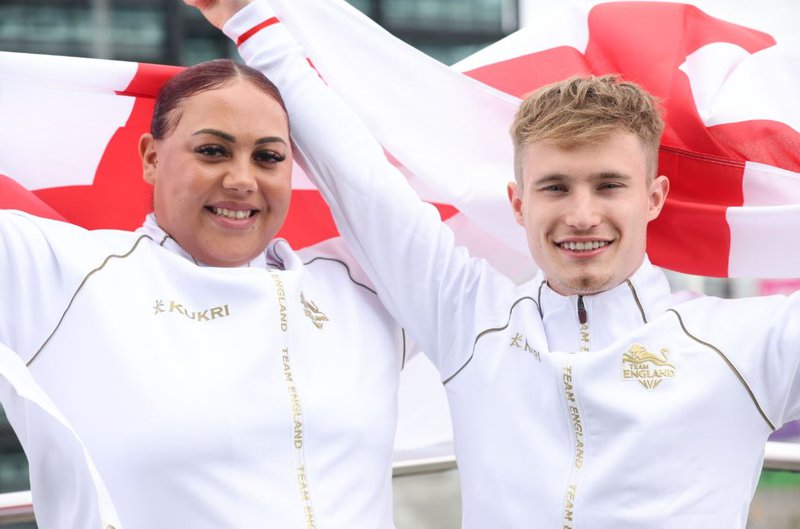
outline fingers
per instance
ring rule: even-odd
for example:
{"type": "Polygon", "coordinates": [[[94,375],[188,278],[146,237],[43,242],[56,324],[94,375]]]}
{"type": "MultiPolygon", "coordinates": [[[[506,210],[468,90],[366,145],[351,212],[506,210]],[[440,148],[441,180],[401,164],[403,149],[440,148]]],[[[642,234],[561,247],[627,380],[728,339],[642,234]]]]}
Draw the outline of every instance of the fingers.
{"type": "Polygon", "coordinates": [[[251,2],[251,0],[183,0],[185,4],[197,8],[210,23],[216,27],[221,29],[228,20],[237,12],[251,2]]]}
{"type": "Polygon", "coordinates": [[[215,0],[183,0],[185,4],[198,9],[202,11],[210,6],[215,0]]]}

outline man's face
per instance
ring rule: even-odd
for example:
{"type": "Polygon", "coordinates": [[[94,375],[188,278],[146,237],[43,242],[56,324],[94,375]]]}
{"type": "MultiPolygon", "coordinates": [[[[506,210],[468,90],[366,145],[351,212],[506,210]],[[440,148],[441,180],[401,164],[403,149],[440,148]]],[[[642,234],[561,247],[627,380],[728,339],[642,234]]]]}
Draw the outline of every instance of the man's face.
{"type": "Polygon", "coordinates": [[[648,184],[648,160],[644,149],[637,137],[628,132],[618,132],[596,143],[570,148],[562,148],[547,140],[526,145],[522,154],[522,190],[514,183],[509,184],[509,197],[517,223],[525,228],[531,255],[544,273],[550,287],[562,295],[593,294],[612,288],[623,282],[641,265],[645,252],[647,223],[657,217],[664,203],[669,188],[667,178],[661,175],[648,184]]]}

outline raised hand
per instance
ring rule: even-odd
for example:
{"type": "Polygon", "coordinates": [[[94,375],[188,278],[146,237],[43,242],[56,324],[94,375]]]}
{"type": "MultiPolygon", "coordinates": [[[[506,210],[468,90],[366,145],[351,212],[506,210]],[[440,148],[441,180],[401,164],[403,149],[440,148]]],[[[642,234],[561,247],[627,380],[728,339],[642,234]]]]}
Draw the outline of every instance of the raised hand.
{"type": "Polygon", "coordinates": [[[211,24],[220,29],[234,14],[254,0],[184,0],[185,4],[197,8],[211,24]]]}

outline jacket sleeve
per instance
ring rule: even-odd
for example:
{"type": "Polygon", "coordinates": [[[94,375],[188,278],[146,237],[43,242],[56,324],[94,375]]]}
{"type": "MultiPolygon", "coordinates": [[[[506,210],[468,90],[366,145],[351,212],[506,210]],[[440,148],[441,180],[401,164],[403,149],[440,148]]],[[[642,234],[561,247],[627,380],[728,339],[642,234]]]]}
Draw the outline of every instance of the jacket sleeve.
{"type": "Polygon", "coordinates": [[[776,411],[778,426],[793,420],[800,420],[800,291],[788,297],[775,296],[768,298],[773,304],[773,308],[764,312],[769,322],[765,327],[764,338],[766,345],[766,353],[761,359],[762,384],[770,389],[770,400],[776,411]]]}
{"type": "MultiPolygon", "coordinates": [[[[465,248],[455,246],[453,233],[441,220],[437,210],[419,199],[398,170],[389,163],[380,145],[350,109],[329,89],[309,65],[297,43],[274,15],[266,2],[254,2],[236,14],[223,28],[227,35],[240,44],[239,51],[248,64],[263,71],[280,89],[289,111],[296,156],[303,162],[331,209],[339,231],[374,284],[383,303],[432,360],[444,378],[457,371],[471,351],[474,330],[479,326],[477,304],[503,296],[486,296],[500,289],[514,288],[513,283],[495,271],[484,261],[470,258],[465,248]]],[[[480,306],[482,313],[492,313],[492,307],[480,306]]]]}
{"type": "MultiPolygon", "coordinates": [[[[763,402],[764,410],[776,428],[794,420],[800,420],[800,291],[790,296],[773,296],[727,300],[733,309],[727,315],[716,320],[716,327],[722,327],[717,332],[726,336],[730,344],[729,349],[734,357],[734,363],[742,367],[744,376],[752,385],[757,398],[763,402]],[[721,326],[719,322],[728,322],[721,326]]],[[[712,314],[726,314],[713,310],[712,314]]]]}
{"type": "Polygon", "coordinates": [[[29,360],[43,344],[52,330],[56,326],[81,279],[78,267],[71,271],[69,266],[64,266],[71,251],[70,241],[75,239],[76,232],[86,232],[81,229],[62,222],[41,219],[23,213],[11,211],[0,211],[0,342],[15,351],[25,361],[29,360]]]}
{"type": "Polygon", "coordinates": [[[36,500],[36,518],[40,527],[86,528],[91,527],[121,527],[118,516],[104,483],[85,446],[67,420],[32,375],[21,358],[0,342],[0,401],[11,424],[25,449],[29,464],[32,486],[36,500]]]}
{"type": "Polygon", "coordinates": [[[685,321],[703,342],[718,347],[741,375],[757,404],[772,427],[777,428],[790,421],[800,419],[800,291],[790,296],[770,296],[734,299],[704,298],[698,301],[693,319],[685,321]]]}

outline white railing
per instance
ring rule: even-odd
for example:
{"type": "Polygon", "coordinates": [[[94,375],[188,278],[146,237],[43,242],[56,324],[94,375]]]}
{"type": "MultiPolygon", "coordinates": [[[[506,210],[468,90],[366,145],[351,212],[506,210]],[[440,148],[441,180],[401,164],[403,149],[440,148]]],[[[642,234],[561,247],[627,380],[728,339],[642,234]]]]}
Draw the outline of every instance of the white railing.
{"type": "MultiPolygon", "coordinates": [[[[0,526],[34,521],[32,505],[32,499],[30,491],[23,491],[10,493],[0,494],[0,526]]],[[[763,468],[767,470],[782,470],[800,472],[800,443],[768,442],[765,449],[765,456],[763,468]]],[[[442,456],[394,462],[394,476],[403,476],[417,474],[429,474],[442,472],[456,468],[454,455],[442,456]]]]}
{"type": "Polygon", "coordinates": [[[23,491],[21,492],[16,492],[0,494],[0,526],[18,523],[34,521],[32,503],[32,499],[30,491],[23,491]]]}
{"type": "Polygon", "coordinates": [[[770,470],[782,470],[800,472],[800,443],[774,442],[767,442],[765,449],[765,458],[763,468],[770,470]]]}

